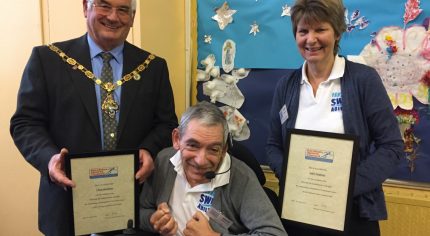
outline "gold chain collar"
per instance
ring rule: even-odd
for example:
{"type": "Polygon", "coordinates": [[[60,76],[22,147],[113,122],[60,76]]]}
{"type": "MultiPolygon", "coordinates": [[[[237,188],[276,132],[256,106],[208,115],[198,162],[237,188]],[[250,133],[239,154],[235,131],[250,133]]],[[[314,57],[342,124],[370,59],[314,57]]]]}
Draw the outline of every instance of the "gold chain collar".
{"type": "Polygon", "coordinates": [[[139,73],[145,70],[153,59],[155,59],[155,55],[151,54],[147,57],[145,61],[139,65],[131,72],[125,75],[119,80],[117,82],[113,83],[108,82],[103,84],[102,83],[101,79],[96,77],[93,72],[92,72],[86,68],[81,64],[74,59],[65,54],[61,49],[52,44],[46,45],[53,51],[59,55],[64,61],[71,65],[74,70],[78,69],[85,74],[85,76],[94,81],[98,85],[109,93],[113,91],[118,87],[122,85],[133,78],[135,80],[140,80],[140,75],[139,73]]]}
{"type": "Polygon", "coordinates": [[[112,93],[114,90],[133,78],[133,79],[137,81],[141,78],[139,73],[145,70],[153,59],[155,59],[155,55],[151,54],[146,58],[144,62],[139,65],[131,72],[125,75],[119,80],[114,83],[110,82],[102,83],[101,79],[96,77],[93,72],[92,72],[86,68],[81,64],[74,59],[68,56],[59,48],[52,44],[48,44],[49,49],[56,53],[75,70],[77,69],[81,71],[88,78],[98,85],[103,89],[107,91],[106,97],[102,103],[102,110],[107,113],[109,117],[114,118],[119,109],[119,106],[114,99],[112,93]]]}

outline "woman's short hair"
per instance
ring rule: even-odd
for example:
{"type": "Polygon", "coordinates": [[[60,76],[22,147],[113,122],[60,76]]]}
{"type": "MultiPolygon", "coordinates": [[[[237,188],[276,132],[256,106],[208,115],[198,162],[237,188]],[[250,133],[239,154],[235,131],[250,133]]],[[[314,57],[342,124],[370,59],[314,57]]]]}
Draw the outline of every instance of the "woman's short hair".
{"type": "Polygon", "coordinates": [[[306,23],[311,24],[318,22],[328,22],[333,28],[335,32],[336,36],[339,36],[339,40],[336,41],[334,50],[334,54],[337,54],[339,50],[339,47],[340,38],[346,30],[345,13],[345,8],[343,4],[342,0],[296,0],[296,1],[291,10],[291,19],[294,37],[296,37],[296,33],[298,24],[302,18],[306,23]]]}

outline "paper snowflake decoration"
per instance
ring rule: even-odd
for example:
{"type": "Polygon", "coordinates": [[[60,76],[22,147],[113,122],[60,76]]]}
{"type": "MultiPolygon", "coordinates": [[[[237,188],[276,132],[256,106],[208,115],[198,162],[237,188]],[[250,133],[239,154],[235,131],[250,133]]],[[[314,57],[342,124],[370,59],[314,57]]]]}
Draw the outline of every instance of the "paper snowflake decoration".
{"type": "Polygon", "coordinates": [[[289,7],[286,3],[285,6],[282,6],[282,12],[281,17],[287,16],[291,16],[291,7],[289,7]]]}
{"type": "Polygon", "coordinates": [[[255,37],[257,33],[261,31],[259,31],[259,26],[255,21],[251,26],[250,24],[251,29],[249,33],[249,34],[253,34],[255,37]]]}
{"type": "Polygon", "coordinates": [[[211,44],[212,40],[212,36],[210,35],[204,35],[204,42],[207,44],[211,44]]]}
{"type": "Polygon", "coordinates": [[[213,16],[212,17],[213,20],[217,21],[220,29],[222,30],[226,27],[231,23],[233,22],[233,15],[238,11],[236,10],[231,10],[227,2],[224,2],[223,5],[215,10],[216,14],[213,16]]]}

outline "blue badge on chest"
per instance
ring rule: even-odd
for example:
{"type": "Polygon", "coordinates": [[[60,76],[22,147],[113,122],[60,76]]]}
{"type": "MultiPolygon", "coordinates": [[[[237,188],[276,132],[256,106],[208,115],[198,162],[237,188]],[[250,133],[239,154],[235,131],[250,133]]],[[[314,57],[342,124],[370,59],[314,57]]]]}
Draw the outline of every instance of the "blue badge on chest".
{"type": "Polygon", "coordinates": [[[342,111],[342,101],[341,92],[333,92],[331,97],[331,112],[338,112],[342,111]]]}
{"type": "Polygon", "coordinates": [[[211,208],[213,201],[214,195],[214,191],[209,192],[203,193],[200,196],[199,203],[198,201],[197,208],[200,210],[204,212],[207,212],[209,208],[211,208]]]}

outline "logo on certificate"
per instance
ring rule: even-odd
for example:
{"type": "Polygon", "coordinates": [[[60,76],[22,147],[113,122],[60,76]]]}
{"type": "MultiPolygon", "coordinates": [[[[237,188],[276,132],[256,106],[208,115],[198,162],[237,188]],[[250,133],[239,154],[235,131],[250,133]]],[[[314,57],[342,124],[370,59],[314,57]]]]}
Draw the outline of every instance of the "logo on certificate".
{"type": "Polygon", "coordinates": [[[118,176],[118,167],[103,167],[101,168],[91,168],[89,171],[89,177],[90,179],[103,178],[115,177],[118,176]]]}
{"type": "Polygon", "coordinates": [[[332,163],[334,159],[334,153],[333,151],[329,151],[313,149],[306,149],[305,152],[305,159],[310,160],[325,162],[332,163]]]}

